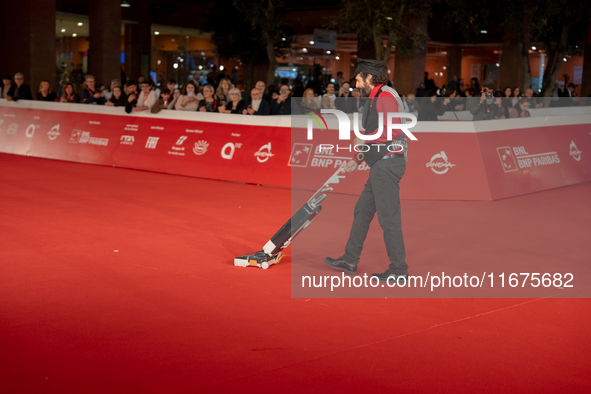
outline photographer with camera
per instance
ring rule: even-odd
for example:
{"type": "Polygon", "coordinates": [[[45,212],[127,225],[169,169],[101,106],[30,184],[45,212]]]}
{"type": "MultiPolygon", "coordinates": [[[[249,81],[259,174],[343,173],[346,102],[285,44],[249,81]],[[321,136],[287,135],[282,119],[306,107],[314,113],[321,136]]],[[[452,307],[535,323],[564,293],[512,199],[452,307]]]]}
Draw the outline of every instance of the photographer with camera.
{"type": "Polygon", "coordinates": [[[504,116],[504,109],[500,108],[495,104],[494,91],[494,82],[491,80],[485,80],[483,84],[483,88],[481,92],[481,96],[479,102],[472,107],[470,111],[472,113],[474,121],[481,120],[489,120],[497,118],[497,115],[504,116]],[[496,114],[501,111],[502,109],[502,113],[496,114]]]}

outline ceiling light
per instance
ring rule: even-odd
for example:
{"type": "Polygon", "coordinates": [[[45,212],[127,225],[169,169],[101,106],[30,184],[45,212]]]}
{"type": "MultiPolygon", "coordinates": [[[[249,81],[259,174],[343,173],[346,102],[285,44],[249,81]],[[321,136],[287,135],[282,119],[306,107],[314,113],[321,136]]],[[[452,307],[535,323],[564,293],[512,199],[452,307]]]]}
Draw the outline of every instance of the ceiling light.
{"type": "Polygon", "coordinates": [[[73,33],[72,36],[73,37],[77,37],[77,33],[73,33]]]}
{"type": "Polygon", "coordinates": [[[496,63],[496,67],[500,67],[500,63],[496,63]]]}
{"type": "Polygon", "coordinates": [[[443,70],[446,70],[446,66],[443,66],[443,70]]]}
{"type": "Polygon", "coordinates": [[[121,7],[122,7],[126,8],[131,7],[131,6],[127,0],[123,0],[121,3],[121,7]]]}
{"type": "Polygon", "coordinates": [[[173,66],[173,68],[177,69],[178,68],[178,64],[176,63],[174,63],[173,66]]]}
{"type": "Polygon", "coordinates": [[[161,33],[159,31],[155,31],[154,34],[154,35],[158,35],[161,33]]]}
{"type": "Polygon", "coordinates": [[[532,46],[531,49],[535,51],[537,49],[536,46],[532,46]]]}
{"type": "Polygon", "coordinates": [[[66,32],[66,29],[64,28],[62,29],[61,30],[62,33],[66,32]]]}
{"type": "Polygon", "coordinates": [[[331,54],[331,52],[332,51],[328,50],[327,49],[326,54],[331,54]]]}
{"type": "Polygon", "coordinates": [[[220,71],[223,71],[224,70],[224,66],[222,65],[220,65],[219,68],[220,71]]]}
{"type": "Polygon", "coordinates": [[[78,22],[77,26],[78,25],[79,26],[83,26],[83,23],[82,22],[78,22]]]}
{"type": "Polygon", "coordinates": [[[487,30],[481,30],[480,33],[483,34],[487,34],[488,33],[487,30]]]}
{"type": "Polygon", "coordinates": [[[335,58],[336,60],[340,60],[340,56],[338,54],[335,58]]]}
{"type": "Polygon", "coordinates": [[[309,43],[312,45],[314,45],[314,41],[312,39],[309,43]]]}

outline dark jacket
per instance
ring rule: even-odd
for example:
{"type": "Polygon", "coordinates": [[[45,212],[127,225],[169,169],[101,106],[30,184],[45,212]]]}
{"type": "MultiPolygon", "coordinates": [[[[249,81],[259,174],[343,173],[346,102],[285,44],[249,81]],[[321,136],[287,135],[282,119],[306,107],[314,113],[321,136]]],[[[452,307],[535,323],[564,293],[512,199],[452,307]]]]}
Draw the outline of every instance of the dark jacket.
{"type": "Polygon", "coordinates": [[[113,96],[111,96],[111,97],[108,101],[113,103],[115,107],[121,107],[125,106],[125,103],[127,99],[127,95],[123,92],[122,92],[120,97],[121,98],[117,99],[113,96]]]}
{"type": "Polygon", "coordinates": [[[342,111],[346,113],[351,113],[358,112],[357,104],[356,102],[356,98],[351,95],[350,94],[347,98],[343,95],[342,95],[338,97],[336,101],[336,105],[337,109],[342,111]]]}
{"type": "Polygon", "coordinates": [[[242,113],[238,111],[247,105],[246,104],[244,100],[240,100],[234,108],[233,103],[232,101],[227,102],[225,106],[226,108],[226,110],[230,110],[232,114],[235,114],[242,113]]]}
{"type": "Polygon", "coordinates": [[[14,101],[23,100],[33,100],[33,97],[30,88],[27,84],[23,83],[18,89],[16,84],[12,85],[12,86],[6,95],[12,97],[13,102],[14,101]]]}
{"type": "Polygon", "coordinates": [[[139,98],[139,93],[135,92],[134,93],[130,93],[130,95],[133,94],[135,95],[135,100],[129,102],[128,98],[126,98],[125,103],[125,111],[126,113],[130,113],[132,112],[134,107],[136,107],[138,99],[137,101],[138,96],[139,98]]]}
{"type": "MultiPolygon", "coordinates": [[[[260,109],[253,114],[255,115],[269,115],[270,113],[270,106],[268,102],[266,100],[262,99],[259,108],[260,109]]],[[[252,105],[252,99],[249,99],[244,107],[240,108],[238,113],[242,114],[243,110],[247,109],[248,105],[252,105]]]]}
{"type": "Polygon", "coordinates": [[[41,92],[37,92],[36,96],[37,100],[42,101],[50,101],[52,102],[56,100],[57,96],[55,92],[52,92],[48,94],[48,95],[44,97],[41,92]]]}
{"type": "Polygon", "coordinates": [[[432,104],[430,97],[423,97],[419,110],[418,117],[417,116],[418,121],[438,121],[437,117],[443,115],[447,109],[446,106],[443,106],[442,103],[437,100],[432,104]]]}
{"type": "Polygon", "coordinates": [[[273,100],[271,104],[271,114],[274,115],[290,115],[291,113],[291,97],[288,97],[286,100],[280,103],[277,103],[277,100],[273,100]]]}
{"type": "Polygon", "coordinates": [[[104,105],[106,101],[104,97],[96,98],[95,99],[94,94],[99,93],[98,91],[93,91],[88,88],[86,88],[81,91],[82,97],[82,103],[87,104],[93,104],[104,105]]]}

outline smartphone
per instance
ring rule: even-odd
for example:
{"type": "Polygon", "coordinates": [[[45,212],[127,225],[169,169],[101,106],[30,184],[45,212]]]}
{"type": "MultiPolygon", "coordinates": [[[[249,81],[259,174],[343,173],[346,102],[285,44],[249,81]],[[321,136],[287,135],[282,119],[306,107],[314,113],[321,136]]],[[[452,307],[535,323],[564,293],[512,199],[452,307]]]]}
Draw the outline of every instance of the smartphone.
{"type": "Polygon", "coordinates": [[[189,97],[193,97],[194,93],[193,92],[189,92],[188,95],[189,97]]]}

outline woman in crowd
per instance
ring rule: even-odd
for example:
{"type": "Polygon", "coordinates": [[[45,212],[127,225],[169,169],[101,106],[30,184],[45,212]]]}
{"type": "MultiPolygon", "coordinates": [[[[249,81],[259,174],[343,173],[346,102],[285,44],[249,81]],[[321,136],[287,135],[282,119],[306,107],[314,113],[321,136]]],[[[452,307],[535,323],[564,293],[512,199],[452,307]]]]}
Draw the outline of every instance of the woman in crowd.
{"type": "Polygon", "coordinates": [[[237,114],[239,109],[247,105],[242,98],[240,90],[236,88],[229,89],[229,101],[224,105],[219,105],[219,113],[228,113],[237,114]]]}
{"type": "Polygon", "coordinates": [[[218,87],[216,91],[216,95],[219,100],[222,101],[228,102],[230,99],[228,94],[231,89],[235,87],[234,86],[228,78],[222,78],[219,83],[218,87]]]}
{"type": "Polygon", "coordinates": [[[320,109],[320,105],[317,98],[315,97],[314,96],[314,91],[312,88],[308,88],[304,91],[303,96],[301,104],[302,102],[302,107],[304,107],[315,110],[319,110],[320,109]]]}
{"type": "Polygon", "coordinates": [[[513,91],[511,87],[510,86],[506,86],[503,91],[501,99],[502,105],[505,109],[505,114],[508,119],[509,111],[509,110],[512,106],[512,97],[513,91]]]}
{"type": "Polygon", "coordinates": [[[43,80],[40,84],[39,90],[37,93],[37,100],[44,101],[50,101],[52,102],[56,100],[57,96],[50,88],[50,86],[49,81],[45,80],[43,80]]]}
{"type": "Polygon", "coordinates": [[[72,83],[67,83],[64,85],[63,92],[63,96],[60,98],[56,98],[55,100],[56,102],[65,103],[79,103],[79,96],[74,92],[74,88],[72,83]]]}
{"type": "Polygon", "coordinates": [[[516,107],[517,108],[512,108],[510,111],[510,118],[518,118],[531,117],[530,113],[527,109],[531,106],[531,102],[529,98],[524,98],[520,99],[516,107]]]}
{"type": "Polygon", "coordinates": [[[199,106],[199,102],[203,99],[203,95],[201,93],[197,93],[198,88],[194,81],[189,81],[184,87],[181,95],[176,102],[175,107],[176,110],[191,111],[196,111],[199,106]]]}
{"type": "Polygon", "coordinates": [[[509,117],[509,110],[504,105],[504,101],[503,101],[506,97],[503,96],[504,93],[502,93],[499,91],[495,91],[493,94],[494,98],[494,102],[496,107],[496,112],[495,119],[504,119],[509,117]]]}
{"type": "Polygon", "coordinates": [[[511,103],[511,107],[515,107],[519,101],[522,96],[521,92],[519,87],[515,87],[513,90],[513,93],[511,103]]]}
{"type": "Polygon", "coordinates": [[[107,106],[117,107],[121,107],[125,106],[126,99],[127,97],[125,93],[122,90],[120,86],[115,86],[112,91],[111,93],[111,97],[106,103],[107,106]]]}
{"type": "Polygon", "coordinates": [[[0,89],[0,98],[4,98],[5,99],[8,92],[12,86],[12,77],[8,75],[7,75],[3,77],[3,85],[0,89]]]}
{"type": "Polygon", "coordinates": [[[176,87],[173,91],[173,93],[169,104],[168,105],[167,109],[170,110],[175,110],[175,107],[179,97],[181,96],[181,90],[177,88],[176,87]]]}
{"type": "Polygon", "coordinates": [[[199,102],[198,111],[203,112],[217,112],[218,106],[218,100],[214,93],[214,89],[212,85],[206,85],[203,89],[203,94],[204,98],[199,102]]]}

